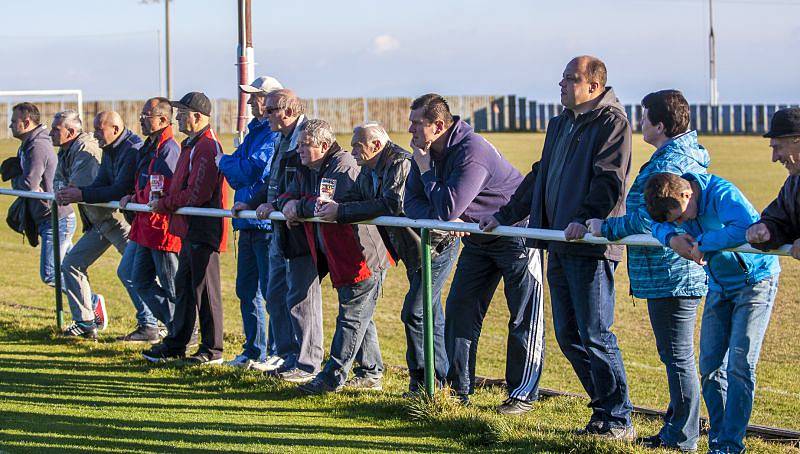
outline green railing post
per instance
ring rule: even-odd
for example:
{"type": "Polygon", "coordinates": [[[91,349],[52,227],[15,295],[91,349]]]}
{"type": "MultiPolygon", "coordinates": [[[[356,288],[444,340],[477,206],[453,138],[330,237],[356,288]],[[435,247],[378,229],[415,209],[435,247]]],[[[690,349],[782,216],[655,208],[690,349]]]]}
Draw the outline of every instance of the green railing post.
{"type": "Polygon", "coordinates": [[[58,204],[54,199],[51,203],[51,222],[52,242],[54,270],[54,282],[57,324],[59,330],[64,330],[64,319],[62,295],[62,282],[60,248],[60,231],[58,211],[58,204]]]}
{"type": "Polygon", "coordinates": [[[431,251],[430,230],[426,228],[421,229],[422,256],[423,312],[424,350],[425,372],[424,370],[425,388],[426,394],[431,398],[435,391],[435,363],[433,309],[432,300],[431,257],[431,251]]]}

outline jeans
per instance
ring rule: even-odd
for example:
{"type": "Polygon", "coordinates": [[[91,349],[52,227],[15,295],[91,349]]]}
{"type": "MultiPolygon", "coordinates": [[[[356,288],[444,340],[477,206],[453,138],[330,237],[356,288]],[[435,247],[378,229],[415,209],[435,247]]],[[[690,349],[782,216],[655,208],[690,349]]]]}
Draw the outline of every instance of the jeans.
{"type": "MultiPolygon", "coordinates": [[[[401,319],[404,324],[407,345],[406,359],[410,377],[410,390],[415,392],[424,381],[425,362],[424,357],[423,302],[423,295],[422,268],[414,270],[407,269],[407,275],[409,283],[409,290],[405,297],[401,315],[401,319]]],[[[441,382],[445,382],[449,365],[446,352],[445,337],[445,319],[441,301],[441,296],[444,285],[450,274],[459,252],[460,241],[458,239],[431,258],[431,272],[434,337],[434,365],[436,379],[441,382]]]]}
{"type": "Polygon", "coordinates": [[[696,450],[699,435],[700,397],[700,386],[695,365],[694,342],[694,331],[698,305],[701,297],[673,297],[669,298],[648,299],[647,303],[649,315],[660,359],[666,369],[670,400],[659,436],[664,443],[670,446],[688,450],[696,450]]]}
{"type": "Polygon", "coordinates": [[[133,290],[130,294],[132,302],[136,312],[137,326],[157,327],[157,320],[143,296],[139,291],[134,277],[135,263],[135,259],[138,250],[143,249],[143,247],[132,241],[128,241],[117,269],[118,277],[125,287],[133,290]]]}
{"type": "Polygon", "coordinates": [[[310,373],[317,373],[320,369],[324,354],[323,347],[323,330],[321,290],[317,268],[311,255],[307,255],[288,259],[287,266],[288,293],[285,300],[294,341],[293,347],[294,355],[287,367],[296,367],[310,373]]]}
{"type": "Polygon", "coordinates": [[[538,387],[543,367],[544,353],[543,294],[541,258],[539,250],[526,247],[520,238],[499,237],[488,239],[471,236],[463,240],[464,246],[458,261],[451,289],[446,301],[445,316],[445,341],[449,363],[448,380],[456,393],[466,395],[474,392],[476,359],[482,324],[490,303],[501,278],[504,282],[504,291],[509,315],[505,375],[509,397],[526,402],[538,399],[538,387]]]}
{"type": "Polygon", "coordinates": [[[632,406],[629,397],[626,375],[616,336],[610,331],[614,318],[615,296],[614,281],[615,261],[550,252],[547,275],[550,290],[555,336],[562,352],[570,362],[576,374],[590,398],[589,406],[594,410],[590,420],[604,423],[609,428],[630,426],[632,406]]]}
{"type": "Polygon", "coordinates": [[[266,299],[266,311],[269,315],[269,332],[271,337],[268,342],[274,345],[274,354],[291,361],[298,349],[297,342],[293,333],[286,301],[289,290],[287,278],[287,261],[280,250],[274,233],[269,245],[268,258],[268,281],[266,299]]]}
{"type": "Polygon", "coordinates": [[[701,324],[699,364],[703,397],[709,414],[710,426],[708,437],[710,450],[718,450],[738,453],[744,450],[743,441],[752,410],[756,379],[756,368],[763,340],[769,321],[778,287],[778,274],[737,290],[724,292],[708,291],[701,324]]]}
{"type": "MultiPolygon", "coordinates": [[[[51,287],[55,285],[55,270],[53,250],[53,241],[51,223],[49,218],[41,222],[37,226],[41,240],[40,263],[40,277],[43,282],[51,287]]],[[[67,252],[72,248],[72,238],[76,229],[76,218],[74,212],[63,218],[59,219],[59,223],[60,257],[62,261],[67,252]]]]}
{"type": "MultiPolygon", "coordinates": [[[[178,264],[178,254],[137,245],[133,261],[132,278],[134,287],[155,318],[163,323],[169,333],[173,332],[173,322],[176,298],[175,280],[178,264]]],[[[135,244],[132,240],[129,244],[135,244]]]]}
{"type": "Polygon", "coordinates": [[[330,386],[335,387],[343,385],[346,381],[353,362],[359,360],[358,376],[370,378],[382,378],[384,368],[373,317],[386,272],[386,270],[375,272],[368,278],[360,282],[337,289],[339,300],[339,312],[336,322],[336,327],[331,346],[330,357],[318,376],[330,386]]]}
{"type": "Polygon", "coordinates": [[[239,300],[245,338],[242,354],[254,361],[264,361],[267,356],[267,322],[265,306],[269,279],[269,249],[271,241],[271,232],[255,229],[239,230],[237,271],[236,282],[236,293],[239,300]]]}

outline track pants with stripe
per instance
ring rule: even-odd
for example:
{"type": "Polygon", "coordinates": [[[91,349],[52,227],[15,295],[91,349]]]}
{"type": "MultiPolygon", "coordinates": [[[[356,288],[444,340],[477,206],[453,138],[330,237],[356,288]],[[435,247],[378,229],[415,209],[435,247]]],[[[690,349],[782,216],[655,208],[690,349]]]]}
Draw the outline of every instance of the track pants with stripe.
{"type": "Polygon", "coordinates": [[[476,357],[483,321],[501,277],[504,282],[504,290],[509,314],[505,379],[508,385],[509,396],[524,401],[536,401],[544,358],[543,285],[541,252],[536,249],[526,248],[521,238],[476,236],[464,238],[464,244],[446,303],[445,320],[445,341],[449,364],[448,381],[457,394],[472,394],[474,390],[476,357]]]}

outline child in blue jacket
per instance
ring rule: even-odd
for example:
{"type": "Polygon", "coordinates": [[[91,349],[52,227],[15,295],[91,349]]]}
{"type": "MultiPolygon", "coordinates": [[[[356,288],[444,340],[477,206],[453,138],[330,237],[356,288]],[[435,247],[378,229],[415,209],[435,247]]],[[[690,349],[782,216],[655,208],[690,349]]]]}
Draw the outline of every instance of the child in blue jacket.
{"type": "Polygon", "coordinates": [[[700,369],[702,392],[710,416],[709,453],[744,453],[743,441],[753,405],[757,362],[777,291],[780,266],[776,256],[725,251],[746,243],[745,231],[760,216],[736,186],[716,175],[687,173],[682,176],[659,172],[650,177],[645,188],[645,200],[648,212],[653,220],[653,236],[680,255],[703,266],[709,277],[709,287],[701,324],[700,347],[700,369]]]}

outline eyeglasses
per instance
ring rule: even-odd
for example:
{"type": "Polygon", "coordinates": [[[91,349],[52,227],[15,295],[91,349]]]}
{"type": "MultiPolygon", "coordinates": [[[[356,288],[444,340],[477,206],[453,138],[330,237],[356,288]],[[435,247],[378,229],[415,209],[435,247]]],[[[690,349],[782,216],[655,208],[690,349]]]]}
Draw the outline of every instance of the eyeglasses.
{"type": "Polygon", "coordinates": [[[272,114],[283,109],[284,108],[278,107],[266,107],[265,109],[265,113],[268,114],[272,114]]]}
{"type": "Polygon", "coordinates": [[[157,118],[161,116],[157,115],[146,115],[142,114],[139,116],[139,120],[144,120],[148,118],[157,118]]]}

